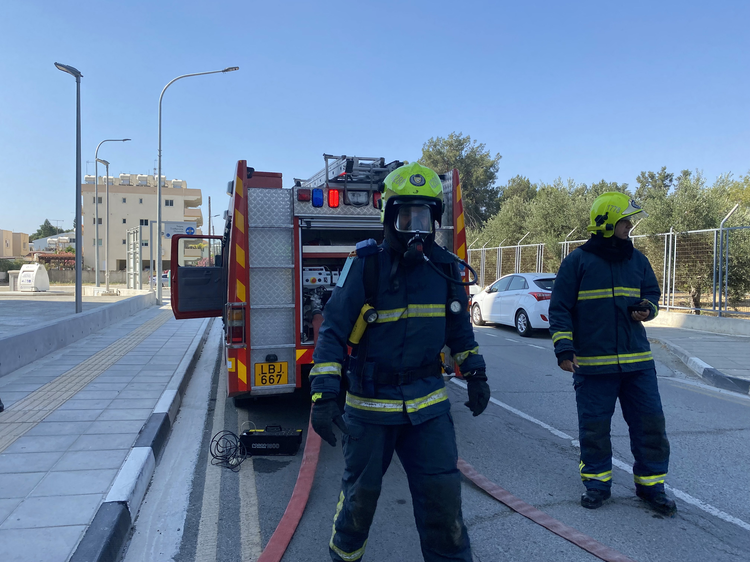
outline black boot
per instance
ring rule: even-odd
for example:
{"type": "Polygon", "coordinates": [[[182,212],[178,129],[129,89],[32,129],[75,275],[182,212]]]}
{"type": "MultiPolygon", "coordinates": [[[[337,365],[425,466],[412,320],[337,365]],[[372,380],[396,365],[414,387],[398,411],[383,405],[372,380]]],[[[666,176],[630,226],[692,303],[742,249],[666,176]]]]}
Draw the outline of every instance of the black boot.
{"type": "Polygon", "coordinates": [[[668,497],[663,490],[658,491],[654,493],[648,493],[636,487],[636,492],[637,496],[649,505],[652,509],[661,514],[670,517],[674,515],[677,510],[675,501],[668,497]]]}
{"type": "Polygon", "coordinates": [[[610,490],[588,489],[581,497],[581,506],[588,509],[597,509],[603,505],[603,501],[610,498],[611,494],[610,490]]]}

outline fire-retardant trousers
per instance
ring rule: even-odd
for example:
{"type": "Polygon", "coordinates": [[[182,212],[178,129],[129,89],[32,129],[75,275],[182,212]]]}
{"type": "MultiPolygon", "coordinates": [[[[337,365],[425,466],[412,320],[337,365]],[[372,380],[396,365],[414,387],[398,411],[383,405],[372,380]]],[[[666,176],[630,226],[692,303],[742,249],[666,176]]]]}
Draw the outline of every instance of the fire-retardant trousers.
{"type": "Polygon", "coordinates": [[[623,415],[629,429],[631,450],[635,460],[633,470],[635,485],[649,495],[664,490],[664,481],[668,468],[670,448],[665,429],[665,420],[659,393],[655,368],[625,373],[598,375],[574,375],[579,425],[579,438],[581,451],[580,474],[586,489],[610,490],[612,481],[612,451],[610,435],[611,420],[618,397],[623,415]]]}
{"type": "MultiPolygon", "coordinates": [[[[329,547],[332,560],[350,562],[362,560],[381,488],[383,476],[388,468],[395,450],[406,472],[412,497],[414,515],[425,562],[472,562],[470,544],[461,509],[461,480],[457,465],[457,452],[453,422],[449,412],[418,425],[378,425],[365,423],[350,416],[345,417],[351,435],[343,437],[343,447],[346,467],[334,520],[334,527],[329,547]]],[[[398,545],[394,544],[393,560],[404,560],[398,553],[398,545]]]]}

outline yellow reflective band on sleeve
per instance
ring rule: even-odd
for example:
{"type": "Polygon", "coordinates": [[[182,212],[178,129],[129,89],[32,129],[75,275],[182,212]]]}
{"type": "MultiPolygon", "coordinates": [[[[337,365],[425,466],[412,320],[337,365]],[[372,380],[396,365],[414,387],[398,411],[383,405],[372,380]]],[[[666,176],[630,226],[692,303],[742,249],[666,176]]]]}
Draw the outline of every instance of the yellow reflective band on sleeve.
{"type": "Polygon", "coordinates": [[[622,296],[640,298],[641,294],[640,293],[640,288],[622,287],[614,287],[613,291],[615,296],[622,296]]]}
{"type": "Polygon", "coordinates": [[[656,484],[663,484],[666,477],[666,473],[662,474],[647,476],[640,476],[634,475],[634,483],[645,486],[652,486],[656,484]]]}
{"type": "Polygon", "coordinates": [[[613,296],[611,288],[605,288],[607,289],[587,290],[578,292],[578,300],[587,300],[603,298],[609,298],[613,296]]]}
{"type": "Polygon", "coordinates": [[[322,393],[318,392],[319,393],[314,393],[311,398],[313,403],[322,398],[322,393]]]}
{"type": "Polygon", "coordinates": [[[579,465],[579,469],[582,480],[596,480],[604,482],[609,482],[612,478],[612,472],[611,470],[596,474],[590,473],[584,473],[583,471],[585,467],[584,462],[580,461],[579,465]]]}
{"type": "Polygon", "coordinates": [[[473,349],[458,353],[453,356],[454,362],[460,366],[470,355],[477,354],[479,350],[478,347],[473,348],[473,349]]]}
{"type": "Polygon", "coordinates": [[[338,548],[334,543],[334,538],[336,534],[336,530],[335,525],[342,508],[345,497],[343,491],[341,491],[334,518],[331,538],[329,542],[329,546],[341,559],[348,561],[355,561],[361,558],[364,554],[367,543],[366,539],[362,547],[352,552],[346,552],[338,548]]]}
{"type": "Polygon", "coordinates": [[[401,400],[393,400],[358,397],[347,392],[346,401],[346,405],[361,410],[391,413],[401,413],[404,409],[404,402],[401,400]]]}
{"type": "Polygon", "coordinates": [[[444,387],[421,398],[410,400],[405,402],[407,413],[414,413],[422,409],[433,405],[443,401],[448,400],[447,390],[444,387]]]}
{"type": "Polygon", "coordinates": [[[338,363],[334,362],[329,362],[327,363],[323,363],[315,364],[311,370],[308,376],[322,375],[326,375],[341,376],[342,365],[338,363]]]}
{"type": "Polygon", "coordinates": [[[653,314],[654,319],[655,318],[657,317],[659,313],[659,309],[658,305],[655,304],[650,301],[646,300],[645,301],[649,306],[652,310],[653,314]]]}
{"type": "Polygon", "coordinates": [[[553,343],[557,343],[557,341],[564,339],[566,339],[573,340],[572,333],[573,332],[555,332],[552,337],[552,339],[553,343]]]}
{"type": "Polygon", "coordinates": [[[377,310],[378,318],[375,323],[381,323],[394,322],[402,319],[413,318],[445,317],[445,304],[411,304],[407,308],[403,308],[384,310],[377,310]]]}
{"type": "Polygon", "coordinates": [[[641,362],[653,360],[653,355],[649,350],[648,352],[644,352],[629,354],[600,356],[584,357],[577,357],[578,364],[581,366],[597,366],[621,364],[641,362]]]}

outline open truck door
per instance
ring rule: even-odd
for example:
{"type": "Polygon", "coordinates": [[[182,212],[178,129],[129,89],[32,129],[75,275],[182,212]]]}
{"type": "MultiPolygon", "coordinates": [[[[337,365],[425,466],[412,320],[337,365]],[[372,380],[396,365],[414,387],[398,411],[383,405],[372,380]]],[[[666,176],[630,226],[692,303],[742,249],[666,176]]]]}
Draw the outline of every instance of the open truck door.
{"type": "Polygon", "coordinates": [[[179,235],[171,237],[171,290],[172,309],[176,319],[219,317],[223,315],[227,292],[226,287],[226,260],[223,252],[221,236],[198,235],[179,235]]]}

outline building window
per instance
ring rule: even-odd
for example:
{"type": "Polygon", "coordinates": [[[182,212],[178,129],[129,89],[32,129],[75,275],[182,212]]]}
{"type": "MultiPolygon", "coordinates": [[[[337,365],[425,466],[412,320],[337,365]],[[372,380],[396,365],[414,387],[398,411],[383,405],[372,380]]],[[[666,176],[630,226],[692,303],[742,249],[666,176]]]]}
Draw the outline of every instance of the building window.
{"type": "Polygon", "coordinates": [[[140,225],[143,226],[148,226],[149,222],[148,219],[140,219],[140,225]]]}
{"type": "Polygon", "coordinates": [[[139,198],[139,204],[143,204],[143,198],[139,198]]]}
{"type": "Polygon", "coordinates": [[[126,243],[126,239],[122,239],[122,244],[125,245],[126,243]]]}
{"type": "Polygon", "coordinates": [[[126,203],[127,201],[125,197],[122,198],[122,203],[126,203]]]}
{"type": "Polygon", "coordinates": [[[148,247],[149,243],[148,240],[144,240],[146,241],[142,241],[141,245],[144,247],[148,247]]]}
{"type": "MultiPolygon", "coordinates": [[[[97,245],[96,240],[97,239],[92,239],[92,245],[97,245]]],[[[101,246],[102,244],[102,239],[98,239],[98,245],[101,246]]]]}
{"type": "MultiPolygon", "coordinates": [[[[97,220],[96,217],[92,217],[92,222],[93,224],[97,224],[97,220]]],[[[98,224],[102,224],[102,218],[98,218],[98,224]]]]}
{"type": "Polygon", "coordinates": [[[126,218],[123,218],[122,221],[123,224],[126,224],[126,218]]]}
{"type": "MultiPolygon", "coordinates": [[[[92,204],[93,204],[97,203],[97,197],[92,197],[92,204]]],[[[102,197],[98,197],[98,202],[100,205],[102,202],[102,197]]]]}
{"type": "Polygon", "coordinates": [[[174,206],[174,200],[170,199],[165,199],[165,206],[169,206],[170,207],[174,206]]]}

